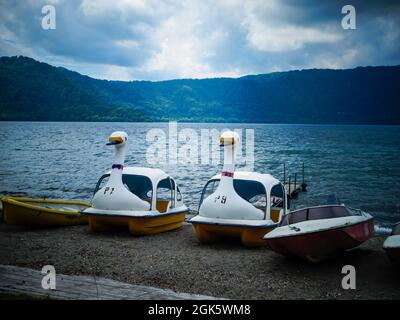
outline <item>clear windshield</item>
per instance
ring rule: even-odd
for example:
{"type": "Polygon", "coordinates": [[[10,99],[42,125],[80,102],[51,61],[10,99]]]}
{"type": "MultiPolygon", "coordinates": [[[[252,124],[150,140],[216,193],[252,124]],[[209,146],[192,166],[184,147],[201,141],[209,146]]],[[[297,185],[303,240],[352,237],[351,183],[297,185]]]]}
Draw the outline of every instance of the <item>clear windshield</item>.
{"type": "MultiPolygon", "coordinates": [[[[122,174],[122,181],[126,188],[131,192],[143,200],[151,202],[152,194],[153,190],[151,181],[148,177],[140,175],[132,175],[122,174]]],[[[111,174],[104,174],[99,180],[97,184],[95,189],[94,194],[105,185],[110,175],[111,174]]]]}
{"type": "Polygon", "coordinates": [[[274,185],[271,190],[271,200],[270,198],[271,203],[271,207],[282,208],[284,207],[285,199],[285,193],[283,185],[279,183],[279,184],[274,185]]]}
{"type": "MultiPolygon", "coordinates": [[[[249,180],[234,179],[234,188],[239,196],[253,205],[257,208],[262,209],[265,213],[266,207],[266,203],[267,199],[266,192],[264,186],[260,182],[249,180]]],[[[215,179],[207,182],[203,190],[200,202],[200,206],[203,201],[206,198],[214,192],[217,188],[219,184],[220,179],[215,179]]]]}

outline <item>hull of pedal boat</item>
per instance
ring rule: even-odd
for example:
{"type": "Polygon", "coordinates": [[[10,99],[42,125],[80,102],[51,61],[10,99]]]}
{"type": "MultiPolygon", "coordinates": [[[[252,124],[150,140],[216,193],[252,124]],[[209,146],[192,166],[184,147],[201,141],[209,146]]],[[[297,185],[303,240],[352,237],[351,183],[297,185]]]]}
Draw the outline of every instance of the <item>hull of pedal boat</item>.
{"type": "Polygon", "coordinates": [[[87,224],[89,220],[79,212],[91,205],[87,203],[82,202],[59,200],[48,200],[25,198],[18,198],[6,197],[2,198],[3,210],[3,218],[5,223],[8,224],[38,227],[50,227],[67,226],[87,224]]]}

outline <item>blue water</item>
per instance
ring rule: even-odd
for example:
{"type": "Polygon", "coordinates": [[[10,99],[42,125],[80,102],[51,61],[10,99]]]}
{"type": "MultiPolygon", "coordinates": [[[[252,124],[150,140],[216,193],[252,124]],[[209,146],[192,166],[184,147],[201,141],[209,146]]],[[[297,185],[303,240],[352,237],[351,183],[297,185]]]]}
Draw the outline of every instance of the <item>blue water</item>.
{"type": "MultiPolygon", "coordinates": [[[[269,173],[283,180],[283,162],[288,169],[287,176],[296,173],[301,181],[301,164],[305,162],[305,178],[308,185],[308,193],[302,193],[294,203],[295,207],[325,204],[328,195],[335,193],[342,202],[350,206],[362,209],[374,215],[379,225],[384,228],[400,220],[400,160],[400,127],[390,126],[301,125],[243,124],[196,124],[178,123],[178,131],[187,128],[192,128],[200,135],[200,129],[254,129],[254,163],[255,171],[269,173]]],[[[110,168],[113,160],[113,149],[104,145],[111,131],[124,130],[130,135],[130,147],[125,165],[136,166],[148,166],[146,155],[149,145],[145,138],[149,129],[160,128],[168,134],[168,123],[98,123],[0,122],[0,193],[38,197],[90,200],[97,179],[110,168]]],[[[176,178],[184,196],[186,204],[192,209],[197,210],[201,189],[207,180],[221,169],[221,165],[203,164],[181,164],[158,163],[158,165],[176,178]]]]}

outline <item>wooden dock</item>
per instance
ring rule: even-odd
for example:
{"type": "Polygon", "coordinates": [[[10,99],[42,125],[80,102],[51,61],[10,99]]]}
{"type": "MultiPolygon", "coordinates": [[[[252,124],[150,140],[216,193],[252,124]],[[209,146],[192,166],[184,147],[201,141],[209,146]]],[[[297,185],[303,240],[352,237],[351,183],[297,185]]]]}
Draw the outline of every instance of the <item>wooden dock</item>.
{"type": "Polygon", "coordinates": [[[305,182],[305,166],[303,161],[302,165],[302,169],[301,176],[302,180],[299,184],[298,175],[296,172],[293,176],[287,174],[286,163],[283,163],[283,183],[286,190],[287,195],[288,195],[290,200],[290,198],[296,198],[300,192],[305,192],[307,188],[307,184],[305,182]],[[287,181],[287,177],[288,175],[288,179],[287,181]]]}
{"type": "Polygon", "coordinates": [[[72,300],[70,299],[89,300],[214,300],[218,298],[208,296],[175,292],[171,290],[139,285],[135,285],[99,277],[81,276],[75,276],[56,274],[56,289],[43,289],[41,283],[44,276],[40,271],[26,268],[6,265],[0,265],[0,293],[15,294],[22,294],[53,299],[72,300]]]}
{"type": "Polygon", "coordinates": [[[293,198],[297,197],[300,192],[304,192],[306,189],[306,185],[305,188],[303,184],[292,184],[286,183],[284,186],[286,190],[287,195],[291,198],[293,198]]]}

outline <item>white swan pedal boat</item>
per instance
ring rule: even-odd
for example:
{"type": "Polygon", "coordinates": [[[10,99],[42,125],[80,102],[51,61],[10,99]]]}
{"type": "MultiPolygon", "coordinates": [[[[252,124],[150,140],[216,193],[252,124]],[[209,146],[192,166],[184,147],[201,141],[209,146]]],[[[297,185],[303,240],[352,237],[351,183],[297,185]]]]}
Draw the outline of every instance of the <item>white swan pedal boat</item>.
{"type": "Polygon", "coordinates": [[[224,165],[221,173],[211,178],[204,187],[200,202],[199,213],[189,221],[194,227],[198,240],[202,242],[210,242],[226,238],[239,238],[243,245],[251,247],[266,245],[263,236],[278,226],[280,219],[287,211],[287,197],[285,188],[279,180],[268,174],[263,174],[254,172],[234,171],[235,151],[235,146],[238,142],[239,137],[235,132],[227,131],[220,138],[221,147],[224,147],[224,165]]]}
{"type": "Polygon", "coordinates": [[[183,224],[188,208],[184,205],[181,193],[174,179],[159,169],[140,167],[124,167],[125,154],[128,135],[124,132],[114,132],[109,138],[109,144],[115,146],[115,160],[111,171],[102,176],[98,181],[92,201],[92,206],[82,211],[88,217],[90,229],[94,232],[112,230],[119,228],[128,228],[133,235],[145,235],[154,234],[179,228],[183,224]]]}

